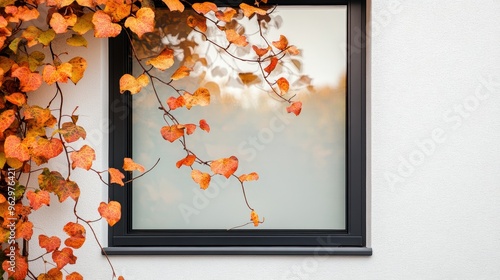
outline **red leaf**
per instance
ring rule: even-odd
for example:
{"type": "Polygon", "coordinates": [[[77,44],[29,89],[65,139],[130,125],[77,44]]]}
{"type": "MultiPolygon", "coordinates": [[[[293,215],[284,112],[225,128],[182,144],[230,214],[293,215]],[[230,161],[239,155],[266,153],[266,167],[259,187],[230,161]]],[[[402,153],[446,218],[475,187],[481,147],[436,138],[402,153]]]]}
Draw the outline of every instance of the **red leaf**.
{"type": "Polygon", "coordinates": [[[105,202],[101,202],[98,211],[102,217],[106,219],[109,225],[112,226],[118,222],[121,218],[121,204],[118,202],[114,201],[110,201],[107,205],[105,202]]]}
{"type": "Polygon", "coordinates": [[[184,158],[185,159],[180,160],[176,163],[176,167],[179,168],[183,165],[190,166],[195,162],[196,158],[197,157],[193,155],[189,155],[184,158]]]}
{"type": "Polygon", "coordinates": [[[28,221],[23,221],[21,220],[16,226],[16,233],[15,237],[18,238],[22,238],[28,240],[30,240],[33,234],[33,226],[32,222],[28,221]]]}
{"type": "Polygon", "coordinates": [[[14,269],[8,269],[11,267],[10,262],[7,258],[4,262],[3,260],[2,266],[3,270],[7,272],[9,278],[11,278],[15,280],[23,280],[26,278],[28,270],[28,265],[26,257],[21,256],[19,251],[20,250],[16,248],[14,257],[15,259],[15,265],[14,269]]]}
{"type": "Polygon", "coordinates": [[[298,101],[296,102],[294,102],[288,107],[286,109],[288,113],[294,113],[297,117],[300,113],[302,108],[302,102],[298,101]]]}
{"type": "Polygon", "coordinates": [[[189,135],[193,134],[196,129],[196,125],[192,124],[185,124],[186,130],[187,135],[189,135]]]}
{"type": "Polygon", "coordinates": [[[61,240],[56,236],[49,237],[45,235],[41,234],[43,235],[39,235],[38,240],[39,238],[39,243],[40,247],[46,249],[47,253],[52,252],[59,248],[61,244],[61,240]]]}
{"type": "Polygon", "coordinates": [[[281,95],[283,95],[287,93],[289,89],[289,83],[287,79],[282,77],[277,80],[277,82],[278,86],[281,92],[281,95]]]}
{"type": "Polygon", "coordinates": [[[265,72],[270,73],[275,69],[277,65],[279,60],[277,60],[279,59],[273,56],[271,59],[271,61],[269,65],[264,69],[265,72]]]}
{"type": "Polygon", "coordinates": [[[252,47],[255,52],[257,55],[257,56],[261,57],[268,53],[268,52],[270,49],[269,47],[265,48],[258,48],[257,46],[253,45],[252,47]]]}
{"type": "Polygon", "coordinates": [[[163,138],[171,143],[178,139],[184,135],[184,131],[185,127],[182,125],[174,125],[172,126],[166,126],[162,127],[160,132],[163,138]]]}
{"type": "Polygon", "coordinates": [[[205,119],[203,119],[199,121],[199,125],[201,129],[207,131],[205,132],[210,132],[210,127],[208,123],[207,123],[205,119]]]}
{"type": "Polygon", "coordinates": [[[213,173],[222,175],[228,178],[237,170],[238,166],[238,159],[234,156],[229,157],[231,158],[223,158],[213,161],[210,165],[212,171],[213,173]]]}
{"type": "Polygon", "coordinates": [[[167,101],[167,105],[169,106],[170,110],[174,110],[180,107],[182,107],[186,104],[183,96],[179,96],[178,98],[173,97],[169,97],[167,101]]]}

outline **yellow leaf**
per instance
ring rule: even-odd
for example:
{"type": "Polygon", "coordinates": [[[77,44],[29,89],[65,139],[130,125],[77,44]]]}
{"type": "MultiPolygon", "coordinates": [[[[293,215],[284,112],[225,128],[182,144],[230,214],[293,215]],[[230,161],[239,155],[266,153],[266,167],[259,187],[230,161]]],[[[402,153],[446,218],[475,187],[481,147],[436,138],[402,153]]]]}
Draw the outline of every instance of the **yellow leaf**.
{"type": "Polygon", "coordinates": [[[66,39],[66,43],[71,46],[78,47],[80,46],[87,47],[88,44],[86,39],[82,36],[78,34],[72,34],[72,36],[70,38],[66,39]]]}
{"type": "Polygon", "coordinates": [[[140,8],[136,13],[136,18],[132,17],[128,17],[125,23],[125,27],[130,28],[131,31],[137,34],[140,39],[146,33],[154,31],[155,15],[152,9],[148,8],[140,8]]]}
{"type": "Polygon", "coordinates": [[[121,77],[120,82],[120,93],[122,93],[128,90],[131,94],[135,94],[141,91],[142,87],[146,86],[149,84],[149,80],[146,74],[144,74],[140,75],[137,79],[131,75],[130,74],[126,74],[121,77]]]}

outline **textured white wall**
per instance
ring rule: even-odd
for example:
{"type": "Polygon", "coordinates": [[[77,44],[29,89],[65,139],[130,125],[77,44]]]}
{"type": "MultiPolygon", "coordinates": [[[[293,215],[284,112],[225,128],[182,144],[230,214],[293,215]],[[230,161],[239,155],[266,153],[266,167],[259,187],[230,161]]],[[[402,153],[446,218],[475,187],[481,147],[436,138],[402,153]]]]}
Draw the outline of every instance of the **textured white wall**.
{"type": "MultiPolygon", "coordinates": [[[[368,108],[370,135],[368,146],[371,151],[369,162],[369,235],[374,254],[370,257],[335,257],[319,258],[299,256],[156,256],[114,256],[112,260],[117,271],[128,279],[201,279],[205,280],[248,279],[500,279],[500,129],[500,1],[432,0],[372,0],[370,9],[373,32],[371,39],[371,74],[368,78],[370,103],[368,108]]],[[[86,77],[87,87],[79,91],[78,103],[88,129],[104,132],[96,150],[99,156],[96,165],[104,168],[107,164],[107,135],[100,126],[107,117],[106,43],[93,42],[94,47],[86,51],[93,58],[86,77]]],[[[89,238],[85,247],[75,253],[79,258],[78,270],[84,272],[86,279],[110,279],[110,271],[94,242],[89,238]]],[[[107,189],[89,175],[79,210],[84,216],[96,217],[97,200],[105,199],[107,189]]],[[[106,241],[106,225],[97,229],[100,239],[106,241]]],[[[53,219],[44,231],[63,227],[53,219]]],[[[60,215],[55,204],[52,215],[60,215]]]]}

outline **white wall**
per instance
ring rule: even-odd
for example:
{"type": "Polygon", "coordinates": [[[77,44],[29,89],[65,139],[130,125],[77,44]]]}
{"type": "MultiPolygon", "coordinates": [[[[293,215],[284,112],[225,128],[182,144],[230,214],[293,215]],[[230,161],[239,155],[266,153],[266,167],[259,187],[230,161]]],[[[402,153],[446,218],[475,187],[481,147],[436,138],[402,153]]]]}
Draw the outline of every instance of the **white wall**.
{"type": "MultiPolygon", "coordinates": [[[[500,109],[500,1],[432,0],[372,0],[370,9],[373,32],[371,47],[371,67],[368,114],[370,131],[369,188],[369,242],[374,252],[372,257],[333,257],[319,258],[299,256],[113,256],[112,260],[117,271],[128,279],[201,279],[205,280],[248,279],[500,279],[500,109]]],[[[106,50],[106,43],[96,43],[88,52],[93,58],[93,68],[87,71],[87,88],[74,93],[83,114],[88,130],[103,131],[99,126],[107,117],[106,50]]],[[[86,279],[110,279],[110,270],[94,242],[89,237],[86,246],[74,253],[81,258],[75,268],[85,273],[86,279]]],[[[97,202],[106,198],[106,187],[82,172],[86,182],[79,211],[85,216],[96,217],[97,202]]],[[[103,133],[103,145],[97,144],[98,159],[95,165],[104,170],[107,164],[107,135],[103,133]]],[[[63,225],[53,219],[44,230],[49,234],[63,225]]],[[[102,241],[106,240],[106,227],[103,223],[97,232],[102,241]]],[[[58,206],[54,205],[52,215],[59,215],[58,206]]]]}

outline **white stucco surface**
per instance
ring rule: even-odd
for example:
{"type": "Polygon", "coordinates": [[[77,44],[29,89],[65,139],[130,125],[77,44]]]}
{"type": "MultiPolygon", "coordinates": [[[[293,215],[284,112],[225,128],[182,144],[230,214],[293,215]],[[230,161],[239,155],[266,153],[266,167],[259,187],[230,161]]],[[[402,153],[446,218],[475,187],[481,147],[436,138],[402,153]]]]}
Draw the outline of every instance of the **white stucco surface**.
{"type": "MultiPolygon", "coordinates": [[[[237,256],[111,256],[116,272],[129,280],[159,279],[248,280],[252,279],[289,280],[372,279],[500,279],[500,141],[500,6],[500,1],[432,0],[372,0],[368,8],[370,26],[373,32],[370,37],[368,89],[368,191],[368,226],[369,246],[373,248],[373,257],[237,256]]],[[[90,47],[81,53],[88,58],[90,66],[80,88],[66,102],[78,104],[82,124],[86,127],[98,157],[94,165],[96,169],[106,169],[107,163],[107,135],[107,42],[92,40],[90,47]]],[[[111,279],[111,272],[89,232],[87,243],[74,253],[79,257],[77,265],[65,267],[68,271],[79,270],[88,279],[111,279]]],[[[84,217],[97,218],[98,201],[106,200],[107,188],[94,176],[79,171],[73,176],[81,181],[82,195],[78,210],[84,217]]],[[[61,209],[71,206],[55,204],[39,213],[58,217],[45,221],[47,226],[41,231],[48,235],[62,228],[61,209]]],[[[108,227],[103,223],[96,229],[100,240],[106,244],[108,227]]]]}

